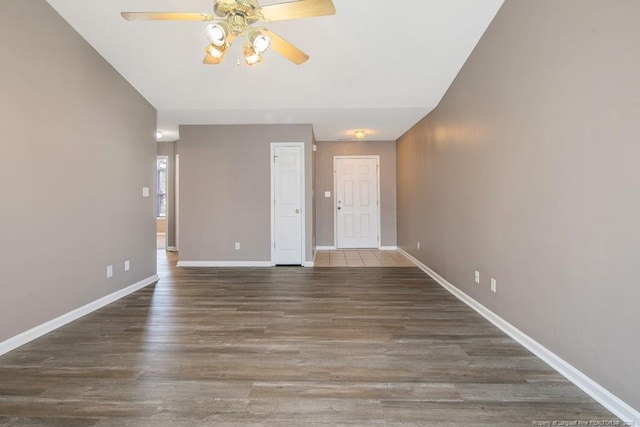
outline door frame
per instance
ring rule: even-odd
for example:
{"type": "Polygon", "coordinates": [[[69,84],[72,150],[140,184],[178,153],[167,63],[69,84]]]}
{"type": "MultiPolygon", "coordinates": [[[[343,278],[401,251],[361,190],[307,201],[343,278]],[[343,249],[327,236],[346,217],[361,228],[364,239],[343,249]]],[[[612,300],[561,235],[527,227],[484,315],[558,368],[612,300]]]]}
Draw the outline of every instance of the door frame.
{"type": "Polygon", "coordinates": [[[174,237],[175,251],[179,252],[179,239],[180,235],[179,230],[179,224],[180,198],[179,200],[180,192],[179,190],[180,186],[180,159],[179,154],[175,154],[175,167],[174,169],[175,173],[174,178],[175,210],[175,235],[174,237]]]}
{"type": "Polygon", "coordinates": [[[301,151],[301,155],[300,159],[301,163],[300,174],[301,220],[301,266],[306,266],[306,188],[305,161],[306,163],[305,142],[272,142],[270,145],[270,205],[271,227],[271,265],[276,266],[276,253],[275,249],[276,237],[275,225],[276,221],[275,214],[275,157],[274,159],[276,147],[300,147],[301,151]]]}
{"type": "Polygon", "coordinates": [[[336,165],[338,159],[375,159],[376,163],[377,207],[377,212],[378,222],[377,226],[378,238],[378,249],[382,248],[381,217],[381,204],[380,173],[380,155],[333,155],[333,168],[334,194],[334,207],[333,211],[334,215],[334,247],[338,249],[338,232],[337,209],[337,203],[338,201],[337,196],[338,192],[337,171],[336,165]]]}

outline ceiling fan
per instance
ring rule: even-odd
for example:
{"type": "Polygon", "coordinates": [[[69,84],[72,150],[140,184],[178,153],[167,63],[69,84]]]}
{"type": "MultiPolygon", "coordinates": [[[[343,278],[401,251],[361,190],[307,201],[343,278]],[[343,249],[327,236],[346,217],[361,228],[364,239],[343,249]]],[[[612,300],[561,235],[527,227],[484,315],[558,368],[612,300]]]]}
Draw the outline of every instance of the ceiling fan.
{"type": "Polygon", "coordinates": [[[300,65],[308,60],[309,56],[273,32],[263,27],[252,27],[258,21],[267,22],[310,17],[331,15],[335,14],[335,7],[332,0],[300,0],[264,6],[260,6],[257,0],[213,0],[213,13],[169,12],[121,12],[122,17],[129,21],[147,21],[151,20],[168,21],[211,21],[205,28],[205,35],[210,43],[205,48],[204,64],[218,64],[222,62],[225,53],[235,38],[243,38],[243,55],[247,65],[253,65],[263,60],[262,55],[270,48],[295,64],[300,65]]]}

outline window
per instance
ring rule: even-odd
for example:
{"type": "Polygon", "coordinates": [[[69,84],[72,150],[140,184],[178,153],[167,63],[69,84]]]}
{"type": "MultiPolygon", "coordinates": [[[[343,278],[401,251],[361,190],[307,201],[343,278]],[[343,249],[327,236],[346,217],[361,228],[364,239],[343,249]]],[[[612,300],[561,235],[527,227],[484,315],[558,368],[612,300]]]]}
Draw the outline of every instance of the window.
{"type": "Polygon", "coordinates": [[[160,156],[157,158],[156,181],[156,216],[159,218],[166,218],[167,214],[167,162],[168,158],[165,156],[160,156]]]}

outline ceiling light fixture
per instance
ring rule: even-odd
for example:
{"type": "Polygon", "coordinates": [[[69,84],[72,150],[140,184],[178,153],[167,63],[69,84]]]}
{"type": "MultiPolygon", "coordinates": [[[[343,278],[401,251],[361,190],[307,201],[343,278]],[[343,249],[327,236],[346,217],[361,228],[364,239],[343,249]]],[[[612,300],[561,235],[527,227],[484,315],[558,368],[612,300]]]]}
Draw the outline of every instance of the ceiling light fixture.
{"type": "Polygon", "coordinates": [[[256,53],[261,54],[265,53],[269,49],[271,45],[271,39],[267,36],[262,34],[257,31],[252,31],[249,35],[249,41],[256,53]]]}
{"type": "Polygon", "coordinates": [[[208,40],[214,45],[219,47],[225,45],[227,41],[227,38],[229,33],[228,29],[228,25],[224,22],[220,22],[213,24],[208,24],[205,28],[205,34],[208,40]]]}
{"type": "Polygon", "coordinates": [[[332,0],[295,0],[261,6],[257,0],[213,0],[213,13],[183,12],[122,12],[121,16],[125,19],[131,21],[206,21],[205,34],[211,44],[205,48],[206,53],[203,63],[208,64],[221,64],[226,49],[231,46],[234,39],[241,38],[246,64],[252,65],[262,61],[262,55],[271,47],[279,54],[295,64],[300,65],[308,60],[309,56],[273,32],[265,28],[254,28],[252,25],[259,21],[269,22],[320,16],[326,16],[335,14],[335,7],[332,0]],[[211,45],[218,49],[212,49],[211,45]]]}
{"type": "Polygon", "coordinates": [[[205,48],[205,51],[210,55],[216,58],[218,58],[222,59],[223,56],[226,49],[226,46],[217,46],[212,43],[205,48]]]}
{"type": "Polygon", "coordinates": [[[258,53],[256,51],[252,45],[246,43],[243,54],[244,52],[245,63],[250,66],[258,63],[262,61],[263,57],[258,53]]]}
{"type": "Polygon", "coordinates": [[[156,139],[161,139],[164,135],[162,131],[156,131],[156,139]]]}
{"type": "Polygon", "coordinates": [[[366,137],[366,133],[365,130],[357,130],[353,132],[355,133],[354,134],[355,138],[359,139],[363,139],[366,137]]]}

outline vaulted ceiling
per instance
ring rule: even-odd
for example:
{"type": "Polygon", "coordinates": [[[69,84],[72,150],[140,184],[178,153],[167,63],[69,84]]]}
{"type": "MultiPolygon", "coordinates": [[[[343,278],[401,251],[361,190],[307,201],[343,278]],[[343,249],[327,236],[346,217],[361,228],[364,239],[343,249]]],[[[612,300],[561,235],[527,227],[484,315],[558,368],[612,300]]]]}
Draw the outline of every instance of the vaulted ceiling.
{"type": "MultiPolygon", "coordinates": [[[[366,129],[368,140],[395,140],[437,105],[500,7],[504,0],[334,0],[336,15],[263,24],[308,54],[311,60],[301,65],[295,65],[272,51],[266,52],[264,62],[251,67],[235,65],[241,43],[234,43],[221,65],[202,65],[206,40],[204,33],[205,22],[127,22],[119,14],[123,11],[175,11],[211,13],[213,0],[47,0],[94,48],[158,110],[158,128],[164,130],[166,139],[175,139],[178,124],[231,124],[312,123],[317,140],[340,140],[352,138],[354,129],[366,129]]],[[[281,2],[277,0],[260,0],[262,6],[281,2]]]]}

